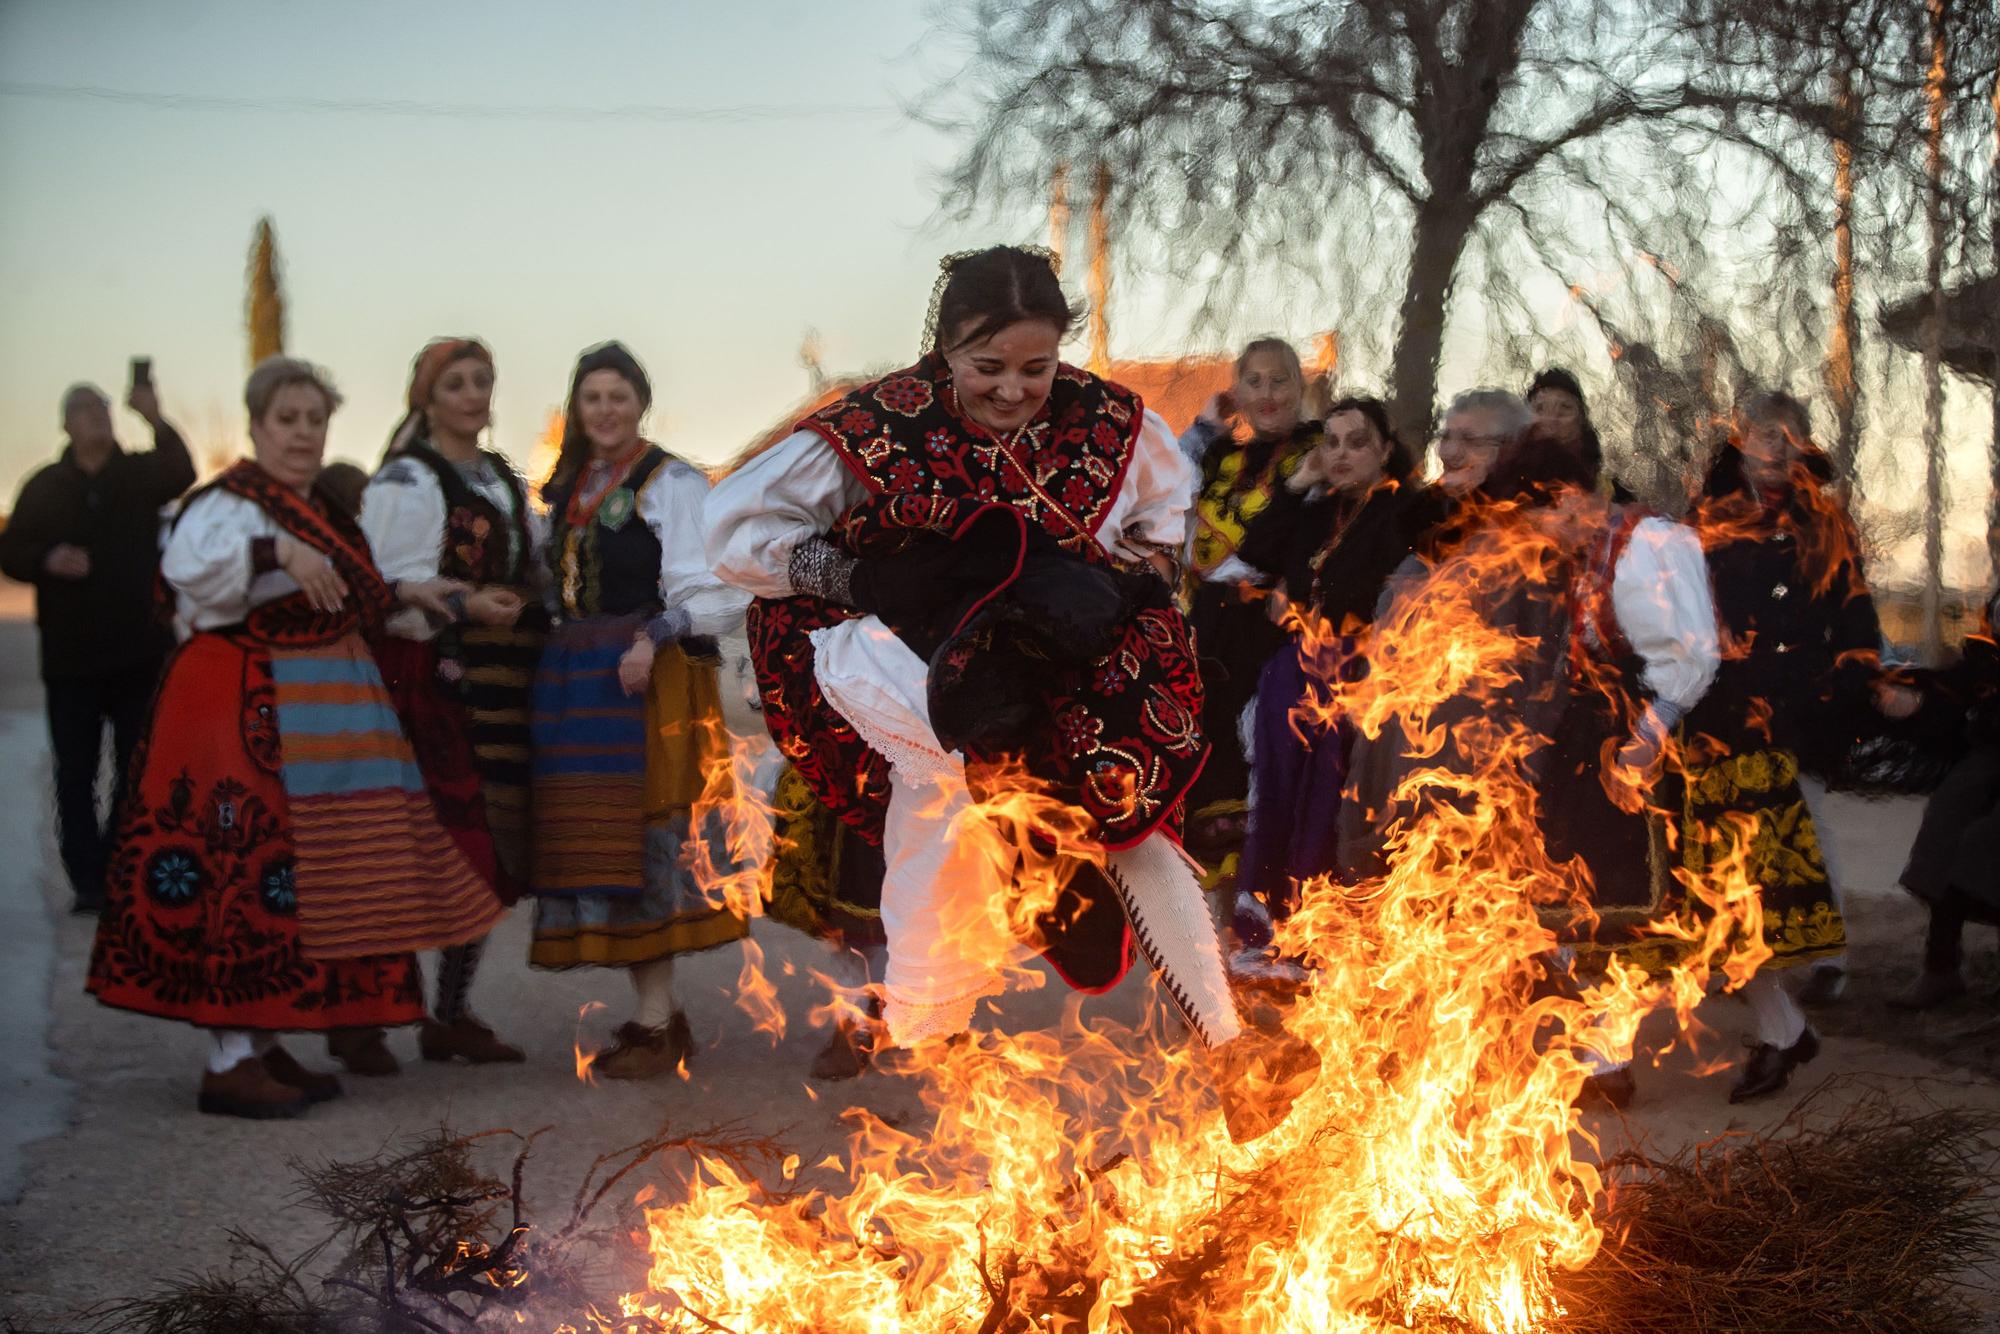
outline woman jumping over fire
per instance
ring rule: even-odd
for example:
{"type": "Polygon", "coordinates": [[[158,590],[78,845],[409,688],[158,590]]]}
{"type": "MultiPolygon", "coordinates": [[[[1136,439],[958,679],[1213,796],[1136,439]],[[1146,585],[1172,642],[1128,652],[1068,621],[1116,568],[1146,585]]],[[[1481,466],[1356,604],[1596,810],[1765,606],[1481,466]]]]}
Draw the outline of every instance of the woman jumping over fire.
{"type": "Polygon", "coordinates": [[[1173,837],[1180,803],[1208,754],[1199,726],[1201,688],[1185,623],[1172,604],[1173,555],[1183,541],[1190,471],[1170,432],[1130,391],[1060,362],[1057,348],[1075,318],[1048,257],[1021,248],[998,247],[945,260],[923,359],[808,416],[794,434],[728,476],[708,497],[709,555],[718,575],[756,595],[748,627],[770,730],[821,802],[885,852],[882,914],[889,944],[884,1015],[890,1039],[901,1046],[964,1032],[980,999],[1001,990],[1007,896],[1023,852],[1054,851],[1037,833],[1026,849],[981,836],[980,803],[1033,787],[1082,830],[1064,898],[1039,920],[1038,942],[1072,985],[1097,990],[1119,980],[1136,940],[1206,1048],[1232,1137],[1247,1141],[1274,1126],[1318,1073],[1317,1053],[1294,1037],[1250,1032],[1239,1017],[1196,874],[1173,837]]]}

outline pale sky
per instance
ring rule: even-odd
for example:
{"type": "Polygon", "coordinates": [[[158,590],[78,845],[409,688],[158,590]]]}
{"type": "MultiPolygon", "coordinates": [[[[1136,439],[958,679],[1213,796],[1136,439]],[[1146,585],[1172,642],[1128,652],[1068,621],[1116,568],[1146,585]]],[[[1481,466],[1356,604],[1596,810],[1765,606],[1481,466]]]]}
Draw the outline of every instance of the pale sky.
{"type": "MultiPolygon", "coordinates": [[[[952,66],[919,0],[534,3],[343,0],[338,4],[97,0],[0,0],[0,487],[10,498],[23,474],[58,449],[57,401],[70,381],[93,380],[122,397],[130,354],[151,354],[169,413],[196,440],[241,436],[244,266],[257,216],[275,217],[289,311],[288,350],[327,365],[348,399],[334,426],[330,454],[372,461],[395,421],[411,357],[430,335],[465,332],[487,338],[497,357],[496,443],[524,459],[580,348],[613,336],[633,347],[656,381],[652,434],[694,458],[719,458],[784,414],[807,388],[797,349],[808,326],[821,330],[827,364],[837,371],[912,360],[937,255],[975,239],[1041,239],[1039,216],[965,232],[937,228],[935,179],[952,146],[899,110],[952,66]],[[555,108],[647,106],[754,109],[756,116],[686,120],[557,114],[426,117],[268,106],[166,108],[75,96],[19,95],[26,83],[244,99],[364,99],[555,108]]],[[[145,436],[129,414],[120,427],[129,445],[145,436]]]]}
{"type": "MultiPolygon", "coordinates": [[[[1039,206],[969,225],[940,223],[939,179],[957,145],[904,113],[964,60],[928,0],[599,0],[586,7],[521,0],[0,0],[0,508],[61,443],[57,404],[68,383],[92,380],[122,399],[130,355],[151,354],[168,412],[200,451],[243,446],[244,271],[256,218],[273,215],[284,265],[289,350],[328,366],[348,401],[335,419],[329,454],[372,465],[398,416],[411,356],[432,335],[482,336],[499,362],[494,443],[525,462],[580,348],[615,336],[640,355],[656,383],[650,435],[694,460],[717,461],[791,412],[808,387],[797,353],[806,330],[818,329],[827,368],[843,373],[912,361],[938,254],[976,244],[1046,239],[1039,206]],[[387,114],[381,103],[478,109],[446,115],[387,114]]],[[[1111,302],[1113,355],[1171,355],[1190,350],[1185,288],[1121,271],[1111,302]]],[[[1984,431],[1961,428],[1954,456],[1953,578],[1980,583],[1984,431]]],[[[1329,302],[1292,279],[1260,285],[1230,331],[1294,336],[1344,324],[1329,302]]],[[[1477,318],[1454,321],[1442,392],[1496,375],[1477,318]]],[[[1913,493],[1909,431],[1893,429],[1864,448],[1897,475],[1896,505],[1913,493]]],[[[1954,422],[1981,423],[1984,397],[1953,386],[1954,422]]],[[[1343,377],[1350,388],[1377,389],[1383,366],[1360,364],[1343,377]]],[[[1577,368],[1602,387],[1610,364],[1594,346],[1577,368]]],[[[143,423],[120,413],[125,443],[144,444],[143,423]]],[[[1549,327],[1569,321],[1559,287],[1550,297],[1549,327]]],[[[1892,564],[1911,572],[1907,543],[1892,564]]]]}

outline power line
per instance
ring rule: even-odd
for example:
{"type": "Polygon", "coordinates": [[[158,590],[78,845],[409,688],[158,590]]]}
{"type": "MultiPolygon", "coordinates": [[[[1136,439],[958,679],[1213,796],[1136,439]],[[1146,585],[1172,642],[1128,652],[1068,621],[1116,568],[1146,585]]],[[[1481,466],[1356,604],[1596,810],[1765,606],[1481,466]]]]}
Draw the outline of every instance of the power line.
{"type": "Polygon", "coordinates": [[[822,106],[812,105],[742,104],[706,107],[657,104],[585,105],[451,102],[385,98],[264,97],[198,93],[150,92],[89,85],[72,85],[0,80],[0,96],[45,100],[93,101],[166,110],[199,110],[266,113],[363,114],[427,118],[484,119],[534,119],[573,121],[625,119],[659,122],[737,123],[835,117],[858,118],[901,115],[901,108],[887,105],[822,106]]]}

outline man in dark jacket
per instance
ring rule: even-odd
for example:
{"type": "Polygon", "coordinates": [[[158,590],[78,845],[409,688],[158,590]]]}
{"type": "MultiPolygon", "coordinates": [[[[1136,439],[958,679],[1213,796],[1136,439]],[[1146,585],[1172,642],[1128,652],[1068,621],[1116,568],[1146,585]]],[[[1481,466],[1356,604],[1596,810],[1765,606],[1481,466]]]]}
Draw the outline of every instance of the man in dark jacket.
{"type": "Polygon", "coordinates": [[[55,765],[56,815],[61,854],[75,894],[75,911],[95,912],[103,899],[108,837],[95,797],[104,726],[110,723],[120,785],[172,637],[153,609],[152,591],[157,571],[160,509],[194,482],[195,470],[185,441],[162,417],[152,384],[136,384],[126,402],[153,427],[155,448],[135,454],[121,449],[114,434],[108,398],[92,385],[75,385],[63,398],[63,421],[69,444],[57,461],[37,471],[25,482],[0,537],[0,571],[36,587],[41,664],[55,765]]]}

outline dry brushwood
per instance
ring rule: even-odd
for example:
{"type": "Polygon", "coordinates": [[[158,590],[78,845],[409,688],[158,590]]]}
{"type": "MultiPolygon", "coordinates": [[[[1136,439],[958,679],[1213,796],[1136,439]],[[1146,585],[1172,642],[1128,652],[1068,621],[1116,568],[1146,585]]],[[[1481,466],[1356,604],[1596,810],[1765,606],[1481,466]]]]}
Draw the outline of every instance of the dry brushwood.
{"type": "MultiPolygon", "coordinates": [[[[597,1261],[623,1233],[617,1219],[600,1222],[597,1213],[622,1181],[667,1154],[709,1155],[751,1175],[752,1164],[777,1161],[777,1144],[726,1125],[696,1134],[663,1134],[596,1158],[576,1194],[566,1223],[538,1235],[528,1221],[521,1181],[537,1132],[524,1136],[506,1130],[459,1136],[443,1128],[372,1160],[292,1165],[300,1180],[299,1200],[334,1223],[329,1236],[288,1262],[254,1239],[234,1234],[245,1255],[238,1272],[183,1275],[150,1296],[113,1303],[89,1312],[88,1334],[446,1334],[483,1327],[492,1314],[533,1312],[536,1320],[580,1330],[605,1329],[592,1304],[605,1290],[597,1261]],[[481,1169],[475,1160],[483,1143],[501,1140],[519,1145],[505,1180],[481,1169]],[[336,1258],[313,1278],[314,1261],[331,1247],[336,1258]]],[[[641,1317],[618,1320],[619,1334],[651,1334],[661,1327],[641,1317]]]]}
{"type": "MultiPolygon", "coordinates": [[[[1662,1160],[1627,1153],[1607,1165],[1613,1184],[1603,1252],[1583,1270],[1556,1276],[1564,1334],[1836,1327],[1860,1331],[1956,1330],[1970,1327],[1967,1280],[1995,1258],[1993,1168],[2000,1145],[2000,1116],[1946,1108],[1911,1116],[1880,1088],[1851,1101],[1832,1080],[1769,1138],[1729,1137],[1662,1160]]],[[[597,1211],[642,1167],[668,1153],[716,1155],[751,1177],[781,1156],[778,1144],[724,1127],[699,1135],[663,1135],[598,1158],[578,1188],[567,1223],[545,1234],[528,1228],[520,1181],[533,1136],[435,1134],[380,1160],[302,1168],[302,1199],[337,1222],[329,1238],[290,1263],[240,1235],[251,1261],[243,1274],[185,1276],[157,1295],[99,1309],[90,1334],[436,1334],[532,1313],[536,1327],[607,1330],[592,1303],[622,1286],[604,1271],[605,1256],[629,1260],[619,1223],[594,1221],[597,1211]],[[504,1182],[475,1166],[478,1145],[506,1137],[521,1145],[504,1182]],[[305,1276],[315,1257],[337,1243],[338,1257],[318,1283],[305,1276]]],[[[1211,1324],[1251,1241],[1283,1235],[1285,1163],[1219,1183],[1210,1224],[1187,1234],[1202,1239],[1163,1261],[1158,1277],[1119,1313],[1127,1329],[1191,1328],[1211,1324]]],[[[1098,1296],[1089,1258],[1060,1249],[1040,1264],[1012,1255],[978,1257],[990,1301],[979,1334],[1019,1334],[1082,1317],[1098,1296]]],[[[722,1327],[668,1299],[660,1321],[622,1317],[619,1334],[722,1327]]],[[[1077,1191],[1094,1190],[1109,1165],[1084,1174],[1077,1191]]],[[[1454,1334],[1462,1327],[1434,1320],[1427,1334],[1454,1334]]]]}
{"type": "Polygon", "coordinates": [[[167,1290],[155,1296],[122,1301],[96,1311],[92,1332],[117,1330],[124,1334],[302,1334],[344,1334],[334,1314],[308,1291],[298,1274],[301,1262],[284,1263],[260,1243],[239,1233],[232,1236],[251,1255],[247,1272],[240,1274],[189,1274],[175,1281],[167,1290]]]}
{"type": "Polygon", "coordinates": [[[1877,1088],[1843,1112],[1829,1109],[1852,1084],[1830,1080],[1769,1138],[1732,1137],[1693,1148],[1664,1161],[1629,1154],[1614,1161],[1615,1181],[1603,1251],[1582,1271],[1557,1276],[1565,1331],[1635,1333],[1815,1327],[1860,1331],[1958,1331],[1976,1326],[1967,1304],[1971,1279],[1992,1263],[1996,1236],[1992,1179],[2000,1137],[2000,1116],[1944,1107],[1912,1117],[1877,1088]]]}

